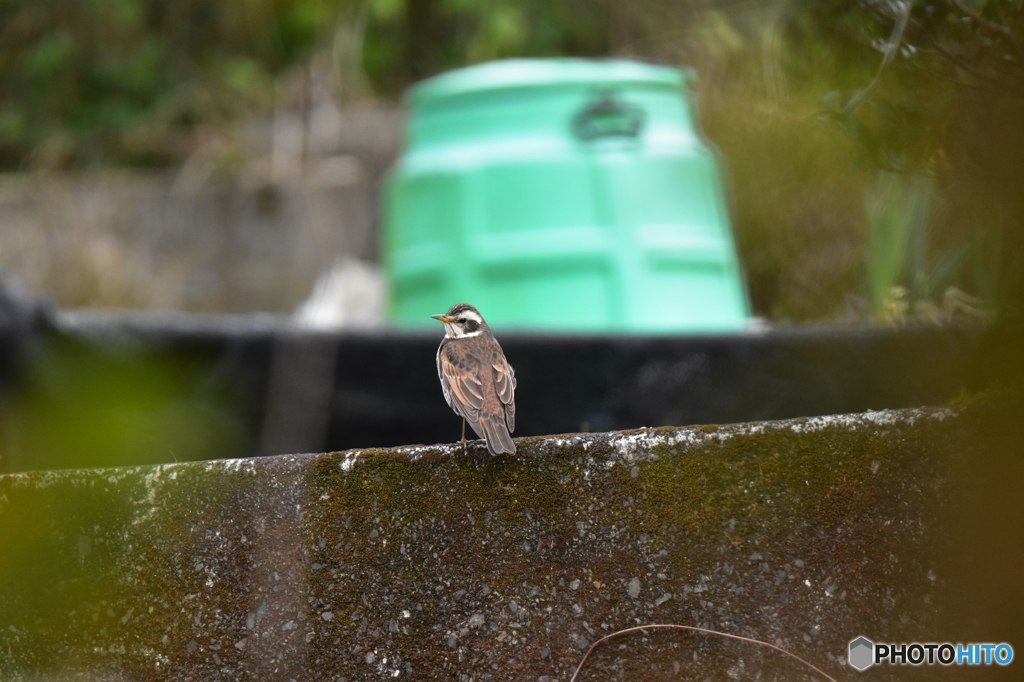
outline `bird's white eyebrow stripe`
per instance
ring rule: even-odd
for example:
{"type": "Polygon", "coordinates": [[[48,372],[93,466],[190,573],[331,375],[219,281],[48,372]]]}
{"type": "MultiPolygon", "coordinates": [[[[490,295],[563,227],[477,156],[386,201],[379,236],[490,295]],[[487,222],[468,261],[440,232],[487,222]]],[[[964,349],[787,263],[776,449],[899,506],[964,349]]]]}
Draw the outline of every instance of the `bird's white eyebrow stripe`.
{"type": "Polygon", "coordinates": [[[482,323],[482,318],[479,314],[472,310],[467,309],[456,314],[455,317],[461,317],[470,320],[472,320],[478,323],[482,323]]]}

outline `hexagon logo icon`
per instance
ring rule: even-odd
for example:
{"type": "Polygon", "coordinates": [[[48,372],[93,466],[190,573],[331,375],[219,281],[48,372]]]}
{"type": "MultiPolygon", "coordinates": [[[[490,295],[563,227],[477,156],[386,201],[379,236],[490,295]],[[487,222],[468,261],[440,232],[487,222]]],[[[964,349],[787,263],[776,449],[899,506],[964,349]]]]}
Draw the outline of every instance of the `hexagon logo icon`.
{"type": "Polygon", "coordinates": [[[852,667],[860,671],[864,670],[873,664],[873,643],[862,635],[849,643],[849,662],[852,667]]]}

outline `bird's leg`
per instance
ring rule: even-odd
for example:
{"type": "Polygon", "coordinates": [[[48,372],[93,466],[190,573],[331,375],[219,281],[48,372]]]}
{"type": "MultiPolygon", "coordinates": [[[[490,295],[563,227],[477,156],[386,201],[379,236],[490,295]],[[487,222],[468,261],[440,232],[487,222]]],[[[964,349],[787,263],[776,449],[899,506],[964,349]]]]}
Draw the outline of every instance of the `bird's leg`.
{"type": "Polygon", "coordinates": [[[466,441],[465,434],[466,420],[464,417],[462,420],[462,433],[461,442],[464,456],[466,453],[466,441]]]}

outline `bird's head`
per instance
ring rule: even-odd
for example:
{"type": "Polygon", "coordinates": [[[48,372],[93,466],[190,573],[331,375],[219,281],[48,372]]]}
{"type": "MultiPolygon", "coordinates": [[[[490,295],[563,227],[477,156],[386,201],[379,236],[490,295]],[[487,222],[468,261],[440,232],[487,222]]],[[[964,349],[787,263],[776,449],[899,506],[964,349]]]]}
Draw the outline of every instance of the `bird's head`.
{"type": "Polygon", "coordinates": [[[443,322],[446,330],[446,335],[450,338],[457,338],[477,336],[486,325],[480,313],[471,305],[464,303],[459,303],[452,306],[446,313],[434,315],[432,317],[443,322]]]}

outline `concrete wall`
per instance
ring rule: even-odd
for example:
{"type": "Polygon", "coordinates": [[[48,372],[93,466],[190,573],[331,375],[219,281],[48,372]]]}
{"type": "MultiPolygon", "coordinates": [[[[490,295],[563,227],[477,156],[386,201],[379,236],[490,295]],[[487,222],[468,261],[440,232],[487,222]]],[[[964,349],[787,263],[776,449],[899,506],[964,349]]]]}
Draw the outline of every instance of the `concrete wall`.
{"type": "Polygon", "coordinates": [[[308,120],[286,112],[251,128],[248,142],[228,148],[222,139],[200,148],[182,168],[167,172],[117,171],[0,175],[0,271],[20,277],[33,292],[51,294],[63,305],[229,312],[269,311],[290,312],[310,293],[316,278],[342,254],[373,261],[377,256],[378,192],[383,175],[399,153],[404,115],[399,108],[368,107],[340,109],[329,106],[316,110],[308,120]]]}
{"type": "MultiPolygon", "coordinates": [[[[648,623],[687,623],[766,640],[804,657],[839,680],[857,674],[844,664],[848,642],[861,634],[877,641],[955,641],[971,628],[949,616],[947,564],[953,538],[947,505],[957,489],[952,473],[976,431],[976,421],[945,409],[919,409],[714,427],[644,429],[630,432],[519,439],[516,457],[486,459],[481,445],[417,447],[105,469],[35,472],[0,477],[0,680],[568,680],[590,642],[617,629],[648,623]]],[[[663,631],[630,635],[600,648],[580,680],[821,680],[777,652],[714,637],[663,631]]],[[[870,679],[924,679],[935,670],[875,669],[870,679]]]]}

